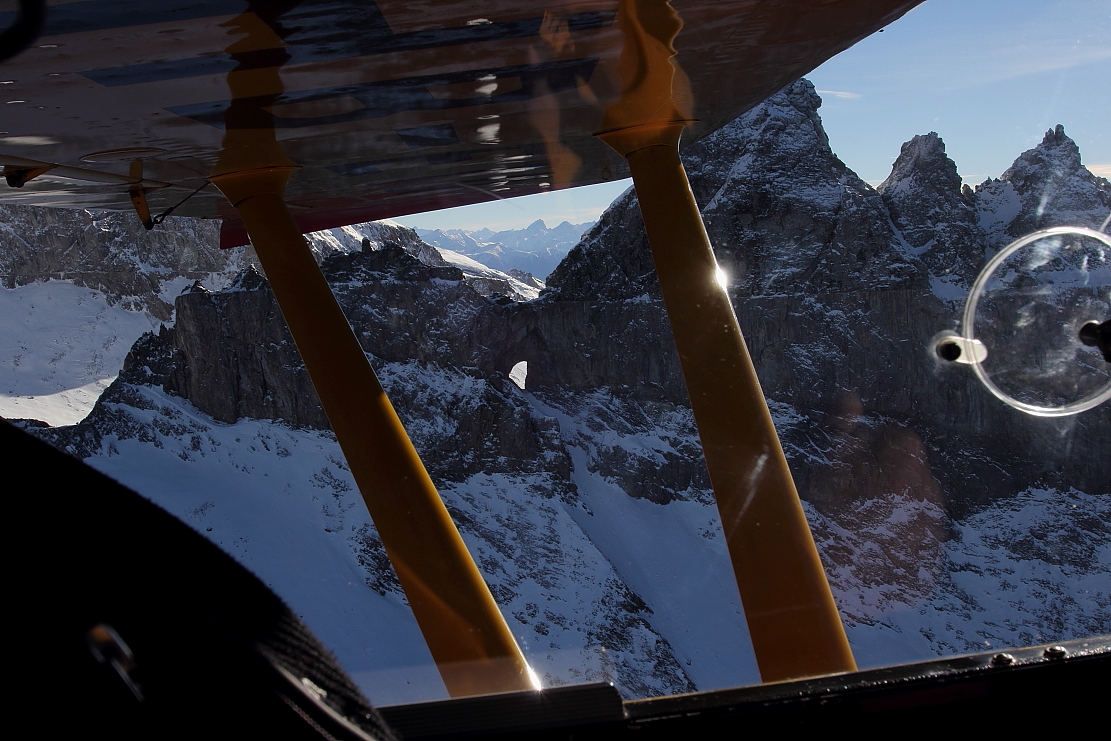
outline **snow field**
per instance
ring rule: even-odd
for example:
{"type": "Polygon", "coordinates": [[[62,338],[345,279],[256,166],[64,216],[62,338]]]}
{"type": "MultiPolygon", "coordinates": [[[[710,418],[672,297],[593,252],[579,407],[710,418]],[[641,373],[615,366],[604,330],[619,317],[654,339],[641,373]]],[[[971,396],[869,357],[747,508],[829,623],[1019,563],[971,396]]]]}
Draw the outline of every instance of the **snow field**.
{"type": "Polygon", "coordinates": [[[12,289],[0,288],[0,346],[6,349],[0,361],[0,417],[40,419],[53,426],[74,424],[86,416],[101,393],[116,377],[132,344],[144,332],[158,329],[159,322],[148,314],[109,304],[103,293],[64,280],[29,284],[12,289]]]}

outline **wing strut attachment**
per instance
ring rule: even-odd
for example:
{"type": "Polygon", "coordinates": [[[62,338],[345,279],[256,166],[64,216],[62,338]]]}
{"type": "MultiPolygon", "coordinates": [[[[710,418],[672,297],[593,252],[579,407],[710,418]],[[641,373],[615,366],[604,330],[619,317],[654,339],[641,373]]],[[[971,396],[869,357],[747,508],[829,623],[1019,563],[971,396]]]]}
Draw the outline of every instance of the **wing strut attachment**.
{"type": "Polygon", "coordinates": [[[761,677],[768,682],[857,670],[855,663],[767,405],[726,290],[718,280],[718,266],[677,149],[681,133],[690,120],[683,112],[685,78],[675,62],[674,40],[683,22],[665,0],[622,0],[617,18],[626,41],[618,65],[625,86],[622,97],[606,109],[599,137],[628,160],[706,460],[761,677]]]}
{"type": "Polygon", "coordinates": [[[210,179],[236,207],[256,250],[280,308],[449,693],[455,696],[538,689],[527,663],[354,334],[282,197],[293,167],[268,167],[215,176],[210,179]]]}

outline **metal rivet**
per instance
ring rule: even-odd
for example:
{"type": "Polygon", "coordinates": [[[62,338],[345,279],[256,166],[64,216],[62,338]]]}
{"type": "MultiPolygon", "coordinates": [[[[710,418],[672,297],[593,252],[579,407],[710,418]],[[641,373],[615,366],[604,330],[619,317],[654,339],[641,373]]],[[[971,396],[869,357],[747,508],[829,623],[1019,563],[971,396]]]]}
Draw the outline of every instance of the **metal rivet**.
{"type": "Polygon", "coordinates": [[[999,653],[992,657],[991,662],[992,666],[1008,666],[1013,664],[1015,660],[1013,656],[1007,653],[999,653]]]}
{"type": "Polygon", "coordinates": [[[1044,657],[1048,659],[1057,659],[1065,657],[1067,655],[1067,651],[1063,646],[1057,645],[1046,647],[1043,653],[1044,657]]]}

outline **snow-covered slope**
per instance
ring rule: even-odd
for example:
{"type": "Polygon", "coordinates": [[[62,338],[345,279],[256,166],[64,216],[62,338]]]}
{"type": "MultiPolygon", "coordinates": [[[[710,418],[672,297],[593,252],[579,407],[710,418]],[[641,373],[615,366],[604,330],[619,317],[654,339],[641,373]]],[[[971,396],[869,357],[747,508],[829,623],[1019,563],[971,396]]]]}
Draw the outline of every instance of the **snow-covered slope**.
{"type": "MultiPolygon", "coordinates": [[[[74,424],[87,416],[97,398],[115,378],[131,345],[145,332],[156,330],[161,322],[172,326],[174,297],[198,280],[216,291],[226,286],[243,266],[258,263],[250,247],[224,251],[218,248],[218,224],[190,219],[170,219],[152,233],[141,230],[130,215],[0,206],[0,349],[0,417],[37,419],[52,425],[74,424]]],[[[442,254],[406,227],[386,221],[354,225],[306,235],[319,259],[397,243],[427,265],[455,265],[481,294],[523,301],[535,299],[544,285],[527,276],[506,274],[448,250],[442,254]]]]}
{"type": "MultiPolygon", "coordinates": [[[[494,469],[439,481],[440,491],[534,668],[547,685],[594,680],[614,681],[627,696],[648,696],[757,681],[739,607],[731,579],[711,506],[704,501],[676,500],[666,507],[630,497],[589,467],[590,452],[572,447],[573,494],[558,474],[565,451],[556,448],[541,456],[534,471],[494,469]]],[[[280,593],[378,704],[446,696],[335,441],[327,432],[295,429],[277,422],[243,419],[231,424],[219,424],[184,400],[136,381],[147,376],[149,365],[127,371],[99,404],[88,422],[68,437],[68,445],[94,466],[148,496],[213,539],[280,593]]],[[[567,435],[588,446],[596,423],[589,407],[570,415],[520,390],[500,389],[460,373],[410,363],[380,366],[379,372],[416,442],[431,461],[430,448],[458,435],[478,406],[507,406],[528,429],[540,422],[552,436],[567,435]],[[432,400],[418,407],[405,401],[420,395],[432,400]]],[[[643,454],[644,437],[615,434],[608,444],[643,454]]],[[[674,433],[665,427],[656,432],[655,447],[670,448],[674,433]]]]}
{"type": "MultiPolygon", "coordinates": [[[[434,474],[442,495],[528,658],[546,685],[611,680],[630,698],[758,682],[713,500],[700,480],[691,481],[664,503],[632,495],[619,477],[633,459],[653,465],[691,454],[696,439],[688,411],[622,399],[603,389],[591,394],[538,394],[417,363],[378,364],[385,386],[434,474]],[[508,408],[519,424],[495,422],[505,438],[535,437],[540,448],[530,471],[516,462],[485,461],[485,470],[451,475],[464,451],[445,456],[445,441],[472,434],[470,426],[499,407],[508,408]]],[[[274,587],[340,660],[371,699],[380,705],[446,696],[335,441],[328,433],[254,418],[220,424],[180,398],[137,381],[149,371],[143,366],[114,386],[85,425],[63,436],[89,463],[148,496],[210,537],[274,587]]],[[[807,509],[860,665],[868,667],[992,647],[1052,641],[1111,630],[1111,538],[1107,495],[1030,488],[958,522],[939,501],[923,501],[903,492],[855,503],[850,512],[831,516],[810,505],[807,509]]],[[[510,447],[485,425],[485,442],[496,450],[510,447]]],[[[776,421],[788,434],[795,419],[779,406],[776,421]]]]}
{"type": "MultiPolygon", "coordinates": [[[[934,291],[938,280],[966,287],[980,258],[1035,210],[1040,226],[1064,217],[1100,221],[1111,204],[1111,186],[1076,169],[1038,168],[1070,149],[1057,130],[1023,159],[1005,208],[991,183],[979,192],[957,191],[939,138],[913,139],[880,194],[840,164],[823,135],[813,88],[801,81],[689,149],[686,161],[721,262],[732,276],[731,293],[860,664],[871,666],[989,647],[1111,632],[1111,462],[1105,454],[1111,423],[1108,406],[1068,419],[1031,418],[997,402],[966,369],[943,364],[929,349],[929,337],[952,324],[960,307],[934,291]]],[[[553,274],[546,292],[529,303],[490,298],[458,267],[391,236],[365,249],[358,229],[341,231],[322,267],[527,655],[547,684],[609,678],[629,697],[742,684],[757,679],[710,489],[634,196],[620,198],[553,274]],[[528,364],[523,390],[508,377],[521,361],[528,364]]],[[[264,577],[308,622],[378,703],[443,695],[407,610],[263,277],[244,272],[227,292],[194,287],[176,298],[176,325],[138,340],[120,376],[81,425],[37,432],[124,481],[190,522],[264,577]]]]}
{"type": "Polygon", "coordinates": [[[65,281],[49,281],[0,290],[0,345],[5,351],[4,362],[0,363],[0,417],[42,420],[52,425],[76,424],[86,416],[101,393],[115,379],[132,344],[142,333],[157,329],[158,320],[146,313],[128,310],[117,304],[111,306],[103,293],[65,281]]]}
{"type": "Polygon", "coordinates": [[[807,512],[823,553],[853,553],[852,559],[830,559],[830,577],[859,664],[873,666],[943,655],[1052,642],[1066,638],[1111,633],[1111,500],[1106,492],[1091,495],[1074,489],[1051,490],[1028,487],[1009,499],[998,501],[969,517],[954,522],[941,503],[918,500],[898,494],[855,504],[850,528],[844,520],[837,524],[811,506],[807,512]]]}
{"type": "Polygon", "coordinates": [[[317,232],[306,235],[318,255],[322,258],[331,254],[380,249],[385,245],[396,244],[424,264],[430,266],[451,265],[460,269],[466,281],[480,294],[491,297],[498,296],[515,301],[528,301],[537,298],[544,284],[531,276],[511,267],[499,269],[454,249],[458,245],[452,240],[441,240],[432,244],[423,238],[421,230],[414,230],[385,219],[379,222],[370,222],[317,232]]]}
{"type": "Polygon", "coordinates": [[[99,395],[115,378],[130,347],[142,333],[158,328],[160,321],[172,324],[173,302],[180,290],[200,279],[220,289],[250,258],[218,249],[218,224],[194,219],[169,219],[156,231],[146,232],[132,215],[0,205],[0,394],[0,417],[37,419],[53,425],[73,424],[86,416],[99,395]]]}
{"type": "Polygon", "coordinates": [[[0,206],[0,281],[7,288],[57,279],[102,292],[110,304],[120,303],[126,309],[145,312],[161,320],[171,319],[175,284],[179,290],[183,279],[219,282],[219,275],[233,274],[250,260],[241,253],[218,249],[219,223],[211,220],[170,218],[155,230],[146,231],[133,214],[6,205],[0,206]]]}

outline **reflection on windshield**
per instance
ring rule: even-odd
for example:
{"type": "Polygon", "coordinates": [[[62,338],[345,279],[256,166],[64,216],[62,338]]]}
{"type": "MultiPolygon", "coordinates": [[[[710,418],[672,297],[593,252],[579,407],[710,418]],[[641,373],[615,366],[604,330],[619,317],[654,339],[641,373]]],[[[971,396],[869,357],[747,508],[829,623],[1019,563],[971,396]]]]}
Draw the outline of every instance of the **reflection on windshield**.
{"type": "MultiPolygon", "coordinates": [[[[1063,128],[1053,128],[1009,169],[975,188],[965,188],[941,137],[917,135],[904,145],[889,177],[874,188],[834,156],[820,118],[819,92],[801,80],[684,150],[685,164],[858,663],[862,667],[1109,632],[1108,489],[1111,463],[1105,453],[1111,410],[1104,404],[1068,418],[1033,417],[1000,402],[966,364],[953,363],[938,355],[937,332],[961,330],[961,309],[985,261],[1023,234],[1060,225],[1097,229],[1111,210],[1111,190],[1081,164],[1079,149],[1063,128]]],[[[480,263],[489,250],[458,242],[468,254],[433,249],[412,231],[387,223],[362,224],[310,235],[326,275],[518,642],[543,686],[612,681],[627,699],[750,684],[761,681],[635,192],[618,200],[549,276],[526,276],[480,263]]],[[[441,698],[447,693],[264,278],[255,269],[214,271],[176,298],[176,324],[137,343],[121,377],[82,424],[39,432],[148,496],[243,560],[292,604],[377,704],[441,698]]],[[[541,143],[553,188],[568,182],[583,160],[562,138],[570,119],[555,101],[560,93],[583,100],[579,66],[559,92],[530,77],[527,114],[515,121],[485,112],[476,131],[482,145],[503,145],[513,126],[527,125],[541,143]]],[[[408,127],[396,146],[421,152],[421,162],[449,164],[463,149],[440,121],[408,127]],[[447,159],[424,159],[434,144],[447,159]]],[[[572,42],[558,16],[546,16],[530,64],[556,64],[572,42]]],[[[438,81],[428,100],[511,95],[514,83],[438,81]]],[[[1097,380],[1107,377],[1094,352],[1071,327],[1068,346],[1097,380]]],[[[490,169],[490,193],[510,187],[514,168],[490,169]]],[[[1026,310],[1021,297],[999,297],[999,312],[1026,310]]],[[[334,171],[335,176],[378,178],[387,169],[334,171]]],[[[1004,370],[1010,394],[1031,386],[1004,370]]],[[[1092,302],[1078,321],[1107,319],[1092,302]]],[[[1003,354],[987,343],[984,368],[1003,354]]],[[[357,119],[355,105],[327,113],[357,119]]]]}
{"type": "Polygon", "coordinates": [[[973,367],[981,381],[1000,400],[1020,410],[1040,416],[1062,416],[1082,412],[1111,399],[1111,376],[1106,353],[1100,346],[1100,326],[1111,320],[1111,235],[1081,227],[1060,226],[1025,235],[998,252],[985,267],[972,288],[963,313],[962,328],[967,342],[978,341],[984,349],[983,356],[973,367]]]}

